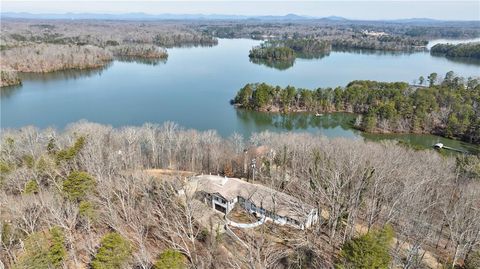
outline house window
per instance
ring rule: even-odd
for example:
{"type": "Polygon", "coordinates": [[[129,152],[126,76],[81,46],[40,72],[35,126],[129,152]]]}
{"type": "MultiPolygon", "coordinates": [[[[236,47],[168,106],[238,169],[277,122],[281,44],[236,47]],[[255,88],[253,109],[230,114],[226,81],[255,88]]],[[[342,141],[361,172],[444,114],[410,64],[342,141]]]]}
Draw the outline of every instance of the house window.
{"type": "Polygon", "coordinates": [[[227,210],[226,208],[217,204],[215,204],[215,209],[225,214],[226,214],[226,210],[227,210]]]}

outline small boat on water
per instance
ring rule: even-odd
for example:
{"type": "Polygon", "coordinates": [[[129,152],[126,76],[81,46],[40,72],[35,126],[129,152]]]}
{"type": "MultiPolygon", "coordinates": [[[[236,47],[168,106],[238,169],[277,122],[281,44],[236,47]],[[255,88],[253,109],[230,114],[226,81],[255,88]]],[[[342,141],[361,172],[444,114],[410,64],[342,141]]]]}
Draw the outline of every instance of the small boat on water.
{"type": "Polygon", "coordinates": [[[316,113],[315,116],[319,117],[324,115],[320,113],[316,113]]]}
{"type": "Polygon", "coordinates": [[[436,149],[442,149],[444,147],[443,143],[436,143],[433,147],[436,149]]]}
{"type": "Polygon", "coordinates": [[[460,153],[469,154],[469,152],[461,149],[458,149],[447,146],[442,143],[437,143],[433,145],[433,148],[438,150],[443,149],[448,150],[455,151],[460,153]]]}

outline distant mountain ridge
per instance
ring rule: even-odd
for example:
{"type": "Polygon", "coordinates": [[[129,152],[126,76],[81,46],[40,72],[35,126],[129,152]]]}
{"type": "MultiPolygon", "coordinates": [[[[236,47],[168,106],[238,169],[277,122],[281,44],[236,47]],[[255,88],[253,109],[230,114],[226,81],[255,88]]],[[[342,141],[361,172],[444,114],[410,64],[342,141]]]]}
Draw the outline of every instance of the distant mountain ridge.
{"type": "Polygon", "coordinates": [[[87,19],[110,20],[247,20],[251,19],[256,20],[306,20],[317,19],[313,17],[303,16],[293,14],[289,14],[282,16],[267,15],[263,16],[230,15],[218,14],[172,14],[168,13],[160,14],[134,13],[113,14],[101,13],[51,13],[37,14],[22,12],[2,12],[0,15],[3,18],[43,19],[72,19],[83,20],[87,19]]]}
{"type": "Polygon", "coordinates": [[[16,12],[0,12],[0,18],[7,19],[7,18],[18,19],[50,19],[73,20],[152,20],[247,20],[270,21],[303,21],[316,20],[338,22],[361,21],[381,21],[397,23],[425,23],[444,22],[446,21],[427,18],[413,18],[384,20],[370,20],[348,19],[343,17],[337,16],[320,17],[306,16],[296,14],[276,15],[260,15],[256,16],[240,15],[210,14],[173,14],[169,13],[157,14],[149,14],[140,12],[134,13],[111,14],[105,13],[38,13],[16,12]]]}

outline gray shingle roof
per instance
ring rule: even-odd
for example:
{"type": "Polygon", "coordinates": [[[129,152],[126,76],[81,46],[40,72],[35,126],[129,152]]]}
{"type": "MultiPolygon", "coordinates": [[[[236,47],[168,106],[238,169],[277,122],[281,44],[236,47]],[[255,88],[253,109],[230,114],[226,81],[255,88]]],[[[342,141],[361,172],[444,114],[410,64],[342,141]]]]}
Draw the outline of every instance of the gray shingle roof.
{"type": "Polygon", "coordinates": [[[263,185],[250,183],[237,178],[229,178],[211,175],[202,175],[193,177],[189,181],[189,186],[195,189],[193,191],[203,191],[209,193],[217,193],[226,199],[230,201],[239,196],[255,204],[255,206],[263,208],[278,215],[288,217],[302,221],[304,220],[314,207],[313,207],[290,195],[272,189],[263,185]]]}

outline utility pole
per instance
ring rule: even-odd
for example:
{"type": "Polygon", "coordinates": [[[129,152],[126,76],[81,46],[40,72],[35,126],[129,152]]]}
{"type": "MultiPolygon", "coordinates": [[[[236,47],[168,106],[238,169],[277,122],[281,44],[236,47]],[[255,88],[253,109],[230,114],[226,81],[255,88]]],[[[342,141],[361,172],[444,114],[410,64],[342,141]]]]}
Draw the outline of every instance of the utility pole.
{"type": "Polygon", "coordinates": [[[251,162],[252,174],[252,179],[254,183],[255,177],[256,161],[255,157],[254,160],[253,158],[251,162]]]}
{"type": "Polygon", "coordinates": [[[244,175],[248,178],[247,163],[247,158],[246,160],[248,151],[246,148],[243,152],[243,157],[244,167],[243,171],[244,175]]]}

